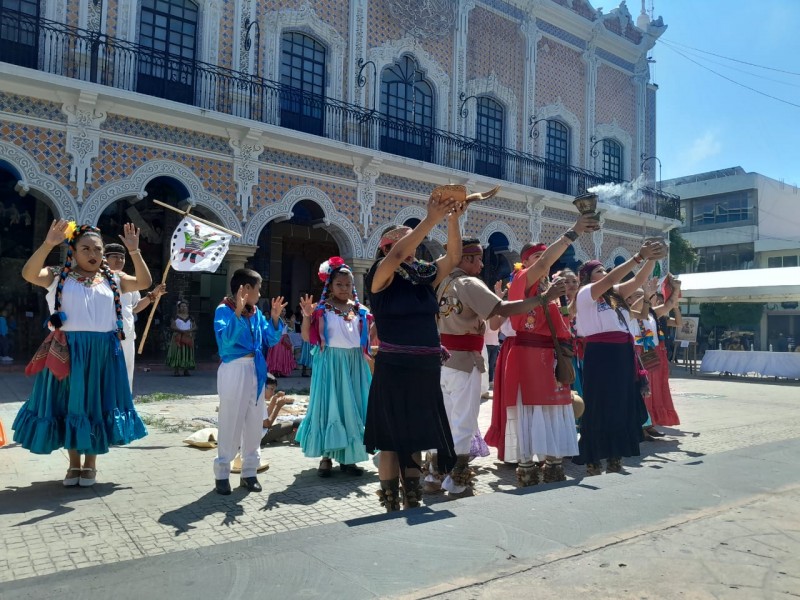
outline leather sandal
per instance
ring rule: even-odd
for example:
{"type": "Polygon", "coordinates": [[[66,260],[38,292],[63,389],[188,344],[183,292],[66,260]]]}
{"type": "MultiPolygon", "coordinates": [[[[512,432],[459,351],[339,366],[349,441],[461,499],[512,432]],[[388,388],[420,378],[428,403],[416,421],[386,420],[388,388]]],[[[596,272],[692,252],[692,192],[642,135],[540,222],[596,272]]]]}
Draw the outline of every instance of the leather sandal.
{"type": "Polygon", "coordinates": [[[79,485],[81,468],[69,467],[67,474],[62,483],[64,487],[73,487],[79,485]],[[79,473],[75,476],[72,476],[75,472],[79,473]]]}
{"type": "Polygon", "coordinates": [[[97,468],[85,468],[85,467],[81,469],[81,473],[78,485],[81,487],[89,487],[93,486],[96,482],[96,478],[97,468]],[[85,478],[84,473],[86,473],[90,476],[86,477],[85,478]]]}
{"type": "Polygon", "coordinates": [[[324,478],[331,477],[332,473],[332,460],[329,458],[322,458],[319,464],[317,471],[318,476],[324,478]]]}

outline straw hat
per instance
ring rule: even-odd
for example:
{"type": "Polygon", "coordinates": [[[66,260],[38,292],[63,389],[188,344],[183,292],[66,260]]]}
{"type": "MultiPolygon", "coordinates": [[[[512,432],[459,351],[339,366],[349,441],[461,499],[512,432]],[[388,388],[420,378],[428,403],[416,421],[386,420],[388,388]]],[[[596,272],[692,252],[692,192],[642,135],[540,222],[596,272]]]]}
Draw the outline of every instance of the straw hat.
{"type": "Polygon", "coordinates": [[[585,405],[583,399],[574,391],[571,392],[572,398],[572,403],[575,419],[580,418],[583,414],[585,409],[585,405]]]}
{"type": "MultiPolygon", "coordinates": [[[[231,473],[241,473],[242,465],[242,458],[240,453],[237,454],[232,463],[231,468],[231,473]]],[[[260,464],[257,469],[257,473],[261,473],[269,469],[270,465],[266,458],[262,455],[260,459],[260,464]]]]}

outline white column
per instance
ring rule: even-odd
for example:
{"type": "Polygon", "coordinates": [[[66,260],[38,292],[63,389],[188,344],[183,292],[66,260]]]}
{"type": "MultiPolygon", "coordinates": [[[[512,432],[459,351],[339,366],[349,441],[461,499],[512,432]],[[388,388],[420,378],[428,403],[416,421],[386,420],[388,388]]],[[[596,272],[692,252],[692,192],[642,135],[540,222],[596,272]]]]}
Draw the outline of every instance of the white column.
{"type": "Polygon", "coordinates": [[[471,11],[475,6],[475,0],[459,0],[454,40],[453,77],[451,119],[454,125],[453,130],[464,135],[466,122],[459,115],[460,100],[459,96],[462,92],[466,92],[467,72],[467,48],[469,25],[469,16],[471,11]]]}
{"type": "Polygon", "coordinates": [[[375,183],[380,174],[378,167],[380,161],[374,160],[362,165],[353,166],[358,179],[357,192],[360,212],[359,216],[359,220],[362,227],[362,237],[367,240],[372,220],[372,210],[376,202],[375,191],[375,183]]]}
{"type": "Polygon", "coordinates": [[[240,244],[231,244],[227,253],[224,259],[227,267],[227,277],[226,292],[229,288],[234,271],[245,267],[248,259],[254,255],[259,247],[240,244]]]}
{"type": "Polygon", "coordinates": [[[582,55],[582,59],[586,67],[585,94],[585,129],[584,158],[584,168],[591,170],[595,170],[595,165],[590,153],[592,143],[591,139],[595,136],[596,116],[596,96],[598,60],[595,53],[595,46],[592,39],[588,45],[586,50],[582,55]]]}
{"type": "Polygon", "coordinates": [[[541,31],[537,28],[535,16],[531,15],[529,19],[523,22],[521,26],[526,38],[525,79],[524,96],[524,123],[525,141],[523,150],[535,155],[534,141],[528,134],[528,129],[536,111],[535,99],[537,56],[537,45],[542,36],[541,31]]]}
{"type": "MultiPolygon", "coordinates": [[[[350,16],[350,33],[349,37],[348,60],[349,65],[346,66],[347,79],[345,88],[348,102],[366,106],[366,90],[378,89],[377,85],[373,89],[371,77],[380,76],[370,66],[364,70],[367,77],[366,86],[359,88],[356,83],[356,78],[358,74],[358,68],[357,64],[359,59],[367,59],[368,0],[350,0],[349,6],[350,16]]],[[[370,97],[370,106],[376,101],[370,97]]]]}
{"type": "Polygon", "coordinates": [[[636,100],[636,132],[635,157],[635,170],[632,171],[632,178],[634,173],[638,176],[641,171],[641,162],[643,157],[647,157],[646,136],[647,92],[647,86],[649,79],[649,68],[645,54],[643,54],[637,63],[633,80],[635,86],[636,100]]]}

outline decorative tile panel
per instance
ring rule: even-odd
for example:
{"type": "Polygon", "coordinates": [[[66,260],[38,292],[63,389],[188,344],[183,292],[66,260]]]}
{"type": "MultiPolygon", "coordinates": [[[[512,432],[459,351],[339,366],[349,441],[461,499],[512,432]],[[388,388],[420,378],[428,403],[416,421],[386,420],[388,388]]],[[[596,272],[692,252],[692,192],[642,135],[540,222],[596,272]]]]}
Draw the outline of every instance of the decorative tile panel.
{"type": "Polygon", "coordinates": [[[0,112],[5,112],[44,119],[57,122],[66,123],[66,117],[60,110],[61,105],[51,102],[44,101],[10,93],[0,92],[0,112]]]}
{"type": "Polygon", "coordinates": [[[110,114],[103,125],[102,130],[171,144],[225,154],[230,154],[230,148],[226,138],[201,133],[148,121],[130,118],[119,115],[110,114]]]}

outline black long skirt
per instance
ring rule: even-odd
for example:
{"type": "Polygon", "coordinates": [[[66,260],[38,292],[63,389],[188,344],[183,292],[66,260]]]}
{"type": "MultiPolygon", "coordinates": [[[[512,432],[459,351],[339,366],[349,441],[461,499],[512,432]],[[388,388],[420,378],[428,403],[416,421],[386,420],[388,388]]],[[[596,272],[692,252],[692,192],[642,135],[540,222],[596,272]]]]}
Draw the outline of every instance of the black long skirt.
{"type": "Polygon", "coordinates": [[[640,455],[639,444],[642,439],[642,425],[647,419],[647,411],[642,397],[634,364],[634,350],[631,344],[589,342],[586,346],[583,369],[583,395],[585,410],[581,420],[581,434],[579,442],[580,456],[572,459],[576,464],[597,463],[603,459],[636,456],[640,455]]]}
{"type": "Polygon", "coordinates": [[[364,443],[368,451],[373,453],[380,450],[397,452],[401,468],[412,468],[416,466],[411,459],[412,453],[434,449],[438,450],[438,467],[441,472],[449,472],[455,464],[455,454],[451,432],[443,400],[440,383],[441,364],[439,355],[414,355],[380,352],[376,355],[374,372],[370,390],[364,436],[364,443]]]}

